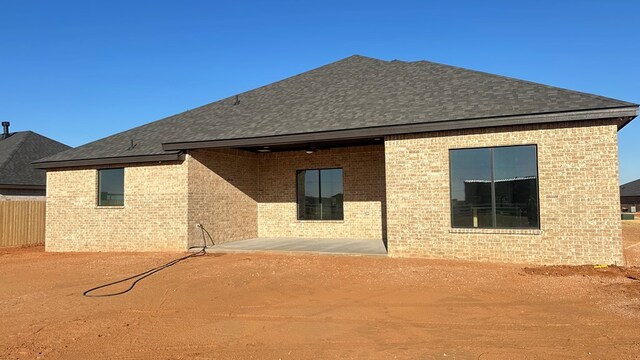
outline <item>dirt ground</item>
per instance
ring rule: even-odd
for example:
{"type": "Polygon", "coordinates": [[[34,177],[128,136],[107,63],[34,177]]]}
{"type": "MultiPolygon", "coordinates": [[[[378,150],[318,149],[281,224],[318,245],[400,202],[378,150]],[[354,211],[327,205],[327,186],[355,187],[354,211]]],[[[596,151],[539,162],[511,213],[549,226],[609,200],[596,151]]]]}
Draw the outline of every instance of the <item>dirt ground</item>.
{"type": "Polygon", "coordinates": [[[623,244],[625,259],[628,266],[640,266],[640,219],[629,221],[622,221],[623,233],[623,244]]]}
{"type": "MultiPolygon", "coordinates": [[[[95,298],[82,297],[83,290],[161,265],[175,258],[176,254],[46,254],[41,247],[0,250],[0,358],[95,359],[303,359],[320,358],[365,359],[545,359],[554,358],[633,359],[640,357],[640,280],[640,268],[538,267],[446,261],[334,256],[289,256],[259,254],[209,255],[188,259],[142,280],[133,290],[120,296],[95,298]]],[[[624,224],[625,247],[640,242],[640,221],[624,224]]],[[[628,258],[639,259],[637,250],[628,258]]]]}

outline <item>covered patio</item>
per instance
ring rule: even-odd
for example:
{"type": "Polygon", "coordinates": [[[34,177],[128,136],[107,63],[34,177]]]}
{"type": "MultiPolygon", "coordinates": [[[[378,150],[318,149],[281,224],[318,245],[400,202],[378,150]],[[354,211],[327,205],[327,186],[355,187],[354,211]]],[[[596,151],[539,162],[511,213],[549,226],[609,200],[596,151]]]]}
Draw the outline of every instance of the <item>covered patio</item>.
{"type": "Polygon", "coordinates": [[[230,252],[235,251],[265,251],[371,255],[386,255],[386,204],[384,144],[326,147],[314,142],[315,148],[310,153],[297,149],[269,147],[262,152],[240,149],[199,149],[190,151],[187,159],[188,167],[189,247],[200,247],[202,242],[200,226],[207,230],[216,246],[210,251],[230,252]]]}
{"type": "Polygon", "coordinates": [[[382,240],[333,239],[311,238],[268,238],[264,237],[230,242],[212,246],[207,248],[207,252],[214,253],[268,252],[283,253],[312,253],[338,255],[373,256],[387,256],[387,251],[385,245],[382,240]]]}

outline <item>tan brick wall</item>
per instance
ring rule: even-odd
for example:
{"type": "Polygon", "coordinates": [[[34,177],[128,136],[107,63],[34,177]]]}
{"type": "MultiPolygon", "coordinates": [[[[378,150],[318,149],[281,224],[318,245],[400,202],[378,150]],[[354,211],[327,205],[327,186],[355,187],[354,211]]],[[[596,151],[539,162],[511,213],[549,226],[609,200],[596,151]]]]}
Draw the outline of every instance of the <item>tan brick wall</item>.
{"type": "Polygon", "coordinates": [[[52,170],[47,172],[46,251],[185,251],[187,243],[187,163],[178,163],[130,165],[125,168],[125,207],[97,207],[97,172],[96,168],[58,171],[52,170]]]}
{"type": "Polygon", "coordinates": [[[200,246],[202,242],[201,230],[196,227],[196,223],[201,223],[210,234],[216,244],[225,242],[258,237],[258,208],[257,203],[258,165],[257,154],[244,151],[232,150],[191,150],[187,159],[189,171],[188,187],[189,191],[189,240],[190,246],[200,246]]]}
{"type": "Polygon", "coordinates": [[[268,153],[259,155],[259,175],[260,179],[259,194],[259,236],[264,237],[340,238],[359,239],[383,239],[384,216],[385,201],[384,149],[382,145],[321,150],[312,154],[307,154],[302,151],[268,153]],[[306,169],[329,168],[343,167],[344,213],[344,221],[297,221],[296,186],[296,171],[306,169]]]}
{"type": "Polygon", "coordinates": [[[416,257],[547,264],[622,263],[621,227],[619,216],[618,160],[617,155],[617,126],[611,121],[592,121],[569,124],[552,124],[541,126],[523,126],[492,129],[457,131],[395,136],[385,138],[386,165],[388,240],[390,257],[416,257]],[[456,233],[451,229],[449,187],[449,149],[457,148],[501,146],[535,144],[538,148],[540,211],[541,228],[538,234],[486,230],[469,233],[456,233]]]}
{"type": "Polygon", "coordinates": [[[201,245],[201,234],[194,224],[202,222],[217,243],[256,237],[308,237],[370,239],[383,239],[388,231],[390,256],[441,258],[552,264],[622,263],[621,230],[618,211],[619,201],[616,125],[606,120],[570,124],[557,124],[391,136],[385,139],[385,145],[324,150],[309,155],[300,151],[263,154],[256,154],[232,150],[201,150],[189,152],[184,162],[125,165],[125,207],[100,207],[96,206],[97,172],[95,168],[48,171],[47,182],[48,193],[46,246],[48,251],[184,251],[188,245],[201,245]],[[536,144],[538,148],[541,229],[537,231],[452,230],[450,224],[448,156],[451,148],[517,145],[536,144]],[[343,221],[299,221],[296,217],[296,170],[338,167],[344,168],[345,216],[343,221]]]}
{"type": "Polygon", "coordinates": [[[268,154],[258,154],[235,150],[191,150],[183,162],[170,164],[121,165],[125,168],[125,207],[100,207],[96,206],[97,168],[48,171],[49,192],[46,242],[48,251],[183,251],[189,246],[202,245],[202,235],[196,224],[201,223],[217,243],[265,236],[272,237],[307,237],[379,239],[383,238],[385,192],[384,179],[384,152],[382,146],[324,150],[310,156],[300,151],[268,154]],[[344,168],[345,221],[297,221],[296,216],[296,169],[339,167],[344,168]]]}

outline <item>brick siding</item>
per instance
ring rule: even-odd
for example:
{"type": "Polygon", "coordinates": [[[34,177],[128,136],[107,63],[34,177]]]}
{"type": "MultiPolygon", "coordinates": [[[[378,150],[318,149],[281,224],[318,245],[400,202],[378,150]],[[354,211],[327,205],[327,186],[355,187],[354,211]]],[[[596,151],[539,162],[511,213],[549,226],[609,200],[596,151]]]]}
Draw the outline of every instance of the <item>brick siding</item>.
{"type": "Polygon", "coordinates": [[[125,165],[125,205],[121,207],[100,207],[96,206],[97,188],[97,168],[50,170],[47,175],[47,220],[46,251],[184,251],[188,246],[201,244],[201,233],[195,225],[201,222],[218,243],[256,237],[318,237],[387,240],[390,256],[548,264],[623,263],[622,254],[617,152],[617,129],[614,121],[597,121],[388,136],[384,145],[329,149],[310,154],[299,151],[258,154],[235,150],[191,150],[183,162],[125,165]],[[520,145],[537,144],[538,160],[541,229],[536,230],[451,229],[449,179],[449,149],[458,148],[520,145]],[[296,212],[296,170],[339,167],[344,169],[344,221],[299,221],[296,212]]]}
{"type": "Polygon", "coordinates": [[[188,198],[189,246],[199,246],[203,243],[201,230],[195,226],[200,222],[210,234],[216,244],[243,239],[254,238],[258,236],[257,177],[257,158],[256,154],[244,151],[234,150],[198,150],[189,152],[187,159],[189,172],[188,186],[189,190],[188,198]]]}
{"type": "Polygon", "coordinates": [[[123,207],[97,207],[97,168],[54,170],[47,171],[47,209],[45,242],[47,251],[184,251],[187,245],[187,169],[186,162],[178,163],[129,165],[125,167],[125,198],[123,207]]]}
{"type": "Polygon", "coordinates": [[[617,153],[617,127],[613,121],[590,121],[586,122],[429,133],[386,137],[385,142],[387,185],[387,214],[389,255],[396,257],[416,257],[546,264],[581,264],[588,263],[623,264],[619,212],[618,162],[617,153]],[[453,230],[450,224],[449,149],[460,148],[520,145],[536,144],[538,148],[540,219],[540,231],[496,230],[453,230]]]}
{"type": "Polygon", "coordinates": [[[386,225],[384,220],[385,198],[384,149],[382,145],[328,149],[309,154],[299,151],[259,154],[260,195],[259,210],[259,236],[264,237],[338,238],[383,240],[386,225]],[[297,220],[296,185],[296,170],[321,168],[343,168],[344,220],[329,221],[297,220]]]}

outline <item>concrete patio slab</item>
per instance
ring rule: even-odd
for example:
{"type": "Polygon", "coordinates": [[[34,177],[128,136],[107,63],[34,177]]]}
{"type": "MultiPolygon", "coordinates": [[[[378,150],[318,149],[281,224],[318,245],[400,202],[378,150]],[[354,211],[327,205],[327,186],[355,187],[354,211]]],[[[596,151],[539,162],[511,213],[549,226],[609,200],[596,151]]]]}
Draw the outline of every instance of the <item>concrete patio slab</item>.
{"type": "Polygon", "coordinates": [[[302,253],[317,253],[339,255],[356,255],[379,256],[387,256],[387,251],[383,242],[379,240],[330,239],[323,239],[315,238],[311,239],[303,238],[256,238],[231,242],[213,246],[207,248],[207,252],[214,253],[255,252],[302,253]]]}

